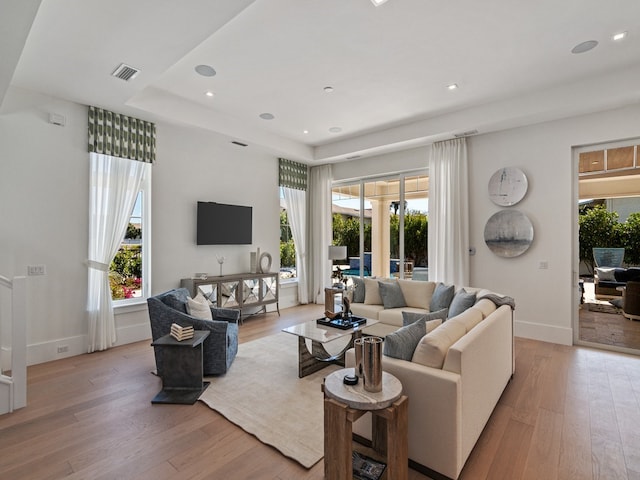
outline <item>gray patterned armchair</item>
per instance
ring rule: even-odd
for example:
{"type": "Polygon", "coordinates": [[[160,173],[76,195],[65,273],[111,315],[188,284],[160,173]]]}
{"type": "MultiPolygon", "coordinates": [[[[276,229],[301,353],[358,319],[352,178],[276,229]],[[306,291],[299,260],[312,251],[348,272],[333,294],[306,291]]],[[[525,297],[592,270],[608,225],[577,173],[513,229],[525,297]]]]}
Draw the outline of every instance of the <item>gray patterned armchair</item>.
{"type": "MultiPolygon", "coordinates": [[[[170,332],[173,322],[182,326],[193,326],[195,330],[207,330],[211,333],[205,340],[203,346],[203,361],[204,375],[213,375],[224,374],[230,367],[236,355],[238,347],[238,321],[241,313],[237,310],[211,307],[213,321],[199,319],[189,315],[186,308],[187,300],[189,293],[186,288],[179,288],[151,297],[147,299],[152,335],[154,341],[170,332]]],[[[163,376],[162,349],[154,349],[158,376],[163,376]]]]}

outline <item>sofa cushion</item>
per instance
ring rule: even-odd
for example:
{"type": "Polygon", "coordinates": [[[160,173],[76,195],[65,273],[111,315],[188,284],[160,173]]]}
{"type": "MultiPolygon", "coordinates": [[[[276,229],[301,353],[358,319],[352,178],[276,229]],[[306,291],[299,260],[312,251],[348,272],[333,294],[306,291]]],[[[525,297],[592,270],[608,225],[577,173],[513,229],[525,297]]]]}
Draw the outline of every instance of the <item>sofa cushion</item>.
{"type": "Polygon", "coordinates": [[[481,310],[474,307],[466,309],[466,310],[455,317],[451,318],[449,321],[454,320],[458,321],[464,325],[467,333],[484,319],[483,314],[481,310]]]}
{"type": "Polygon", "coordinates": [[[399,279],[398,281],[406,302],[406,306],[429,310],[432,297],[436,286],[435,282],[399,279]]]}
{"type": "Polygon", "coordinates": [[[379,292],[382,299],[382,302],[385,309],[398,308],[407,306],[406,302],[399,284],[396,282],[387,282],[379,281],[379,292]]]}
{"type": "Polygon", "coordinates": [[[430,302],[429,311],[436,311],[440,310],[444,308],[449,308],[450,305],[455,293],[455,285],[450,285],[448,286],[443,284],[442,282],[438,282],[436,286],[430,302]]]}
{"type": "Polygon", "coordinates": [[[640,281],[640,267],[631,267],[627,269],[623,268],[616,268],[614,272],[615,281],[619,282],[623,282],[625,283],[629,281],[640,281]]]}
{"type": "Polygon", "coordinates": [[[449,318],[453,318],[466,310],[475,304],[476,298],[475,292],[468,292],[462,287],[455,295],[452,300],[449,307],[449,318]]]}
{"type": "Polygon", "coordinates": [[[363,279],[359,277],[352,277],[353,283],[354,284],[352,301],[359,303],[364,303],[365,295],[365,284],[363,279]]]}
{"type": "Polygon", "coordinates": [[[199,292],[198,295],[193,299],[189,297],[187,299],[187,313],[193,317],[205,320],[212,320],[212,314],[208,300],[199,292]]]}
{"type": "Polygon", "coordinates": [[[351,303],[351,310],[354,315],[372,319],[379,319],[379,312],[383,311],[383,305],[369,305],[362,303],[351,303]]]}
{"type": "Polygon", "coordinates": [[[464,323],[454,318],[445,322],[423,337],[415,348],[412,361],[425,366],[440,369],[442,368],[448,349],[466,333],[466,327],[464,323]]]}
{"type": "Polygon", "coordinates": [[[378,312],[377,318],[380,322],[396,326],[394,327],[399,328],[403,326],[403,311],[411,311],[417,313],[425,313],[425,311],[421,309],[417,309],[410,307],[404,307],[400,308],[388,309],[383,309],[378,312]]]}
{"type": "Polygon", "coordinates": [[[436,312],[423,313],[419,313],[407,311],[402,311],[403,321],[403,326],[405,326],[420,320],[424,320],[427,321],[439,319],[443,321],[446,320],[447,316],[448,309],[443,309],[436,312]]]}
{"type": "Polygon", "coordinates": [[[599,281],[606,281],[615,282],[616,280],[615,272],[616,268],[614,267],[596,267],[595,270],[599,281]]]}

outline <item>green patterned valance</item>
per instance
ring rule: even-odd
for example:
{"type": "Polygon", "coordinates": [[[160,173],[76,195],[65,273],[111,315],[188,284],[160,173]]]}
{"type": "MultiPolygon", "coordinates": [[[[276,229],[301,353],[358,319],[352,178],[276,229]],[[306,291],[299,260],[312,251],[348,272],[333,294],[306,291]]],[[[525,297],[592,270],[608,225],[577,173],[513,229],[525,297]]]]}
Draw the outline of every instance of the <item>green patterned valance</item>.
{"type": "Polygon", "coordinates": [[[156,148],[156,127],[153,123],[90,106],[88,116],[89,138],[89,152],[93,152],[150,163],[155,162],[156,148]]]}
{"type": "Polygon", "coordinates": [[[279,158],[279,186],[286,187],[306,191],[307,187],[307,166],[304,164],[281,158],[279,158]]]}

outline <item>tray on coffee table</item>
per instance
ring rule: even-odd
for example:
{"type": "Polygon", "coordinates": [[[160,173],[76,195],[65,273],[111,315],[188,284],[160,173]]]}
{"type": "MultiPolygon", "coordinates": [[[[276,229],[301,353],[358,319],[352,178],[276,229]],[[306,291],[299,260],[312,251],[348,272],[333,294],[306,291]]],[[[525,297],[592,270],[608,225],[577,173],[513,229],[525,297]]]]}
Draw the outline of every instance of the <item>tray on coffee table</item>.
{"type": "Polygon", "coordinates": [[[355,327],[366,323],[367,319],[363,317],[350,316],[344,319],[342,316],[338,316],[332,319],[325,317],[317,319],[316,322],[319,325],[345,330],[354,328],[355,327]]]}

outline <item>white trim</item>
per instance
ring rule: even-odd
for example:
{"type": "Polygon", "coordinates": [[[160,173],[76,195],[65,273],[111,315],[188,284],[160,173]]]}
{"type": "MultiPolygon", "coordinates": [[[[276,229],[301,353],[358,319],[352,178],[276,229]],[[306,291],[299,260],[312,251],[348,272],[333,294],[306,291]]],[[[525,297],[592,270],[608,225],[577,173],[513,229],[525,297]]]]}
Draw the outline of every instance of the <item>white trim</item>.
{"type": "Polygon", "coordinates": [[[546,342],[560,344],[570,346],[573,344],[573,330],[569,328],[530,322],[515,321],[514,326],[514,336],[519,337],[528,338],[546,342]]]}

